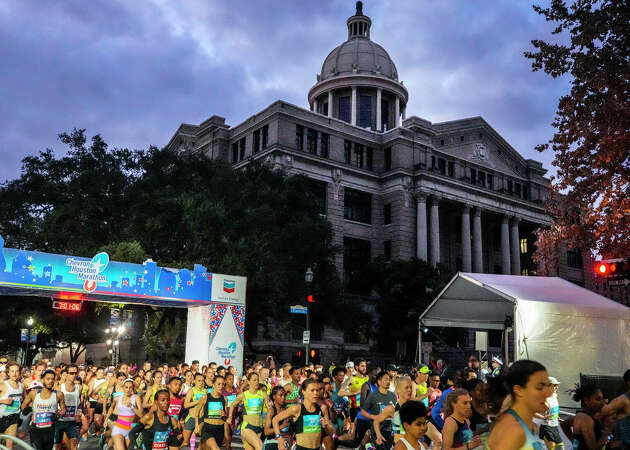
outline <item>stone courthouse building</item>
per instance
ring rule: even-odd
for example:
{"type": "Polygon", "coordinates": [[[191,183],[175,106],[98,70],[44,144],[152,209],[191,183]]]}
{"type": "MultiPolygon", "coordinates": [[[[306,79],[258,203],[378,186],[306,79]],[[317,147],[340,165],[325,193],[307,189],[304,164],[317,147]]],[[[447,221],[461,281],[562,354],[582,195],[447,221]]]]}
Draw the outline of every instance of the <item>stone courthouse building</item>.
{"type": "MultiPolygon", "coordinates": [[[[333,228],[334,244],[344,249],[338,256],[337,264],[346,281],[368,260],[382,255],[387,259],[408,259],[415,256],[455,271],[526,275],[536,272],[532,260],[534,230],[551,222],[543,206],[549,183],[541,162],[525,158],[480,116],[437,123],[412,115],[407,109],[409,95],[396,66],[384,48],[371,39],[371,18],[363,14],[361,2],[357,2],[356,13],[347,19],[347,38],[327,55],[308,95],[308,109],[279,100],[237,125],[227,125],[223,117],[214,115],[198,125],[181,124],[167,145],[174,150],[193,150],[230,163],[234,169],[243,168],[255,161],[263,161],[309,177],[319,195],[322,209],[333,228]]],[[[585,283],[579,252],[563,251],[560,275],[580,284],[585,283]]]]}

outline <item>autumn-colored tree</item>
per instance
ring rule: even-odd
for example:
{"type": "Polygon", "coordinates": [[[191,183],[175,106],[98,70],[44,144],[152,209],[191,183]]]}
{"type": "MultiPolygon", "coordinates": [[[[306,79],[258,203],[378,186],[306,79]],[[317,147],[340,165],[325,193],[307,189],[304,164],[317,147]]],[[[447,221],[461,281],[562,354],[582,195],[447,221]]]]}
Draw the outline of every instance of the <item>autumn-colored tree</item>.
{"type": "Polygon", "coordinates": [[[577,0],[568,7],[563,0],[552,0],[548,9],[534,5],[534,10],[556,25],[552,33],[555,41],[532,40],[535,51],[524,53],[532,60],[533,71],[541,70],[555,78],[566,75],[571,77],[571,91],[560,98],[554,122],[555,133],[548,142],[537,146],[538,151],[554,150],[555,154],[553,164],[557,169],[557,175],[552,180],[553,191],[547,205],[553,218],[552,226],[539,232],[535,259],[542,274],[547,273],[554,264],[559,246],[565,242],[572,248],[590,250],[604,257],[630,256],[630,5],[628,0],[577,0]]]}

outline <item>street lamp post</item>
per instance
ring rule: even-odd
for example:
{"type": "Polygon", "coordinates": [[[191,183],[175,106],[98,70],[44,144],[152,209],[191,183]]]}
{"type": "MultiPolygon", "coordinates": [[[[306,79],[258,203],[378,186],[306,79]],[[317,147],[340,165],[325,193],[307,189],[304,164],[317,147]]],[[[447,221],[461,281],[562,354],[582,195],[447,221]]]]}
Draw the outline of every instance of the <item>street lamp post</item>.
{"type": "Polygon", "coordinates": [[[25,358],[24,365],[27,366],[28,364],[28,357],[29,349],[31,338],[31,330],[34,323],[33,317],[29,317],[26,323],[28,332],[27,333],[26,345],[25,358]]]}
{"type": "Polygon", "coordinates": [[[120,325],[122,326],[116,327],[106,328],[104,331],[107,336],[111,335],[111,339],[107,339],[106,343],[108,347],[108,352],[111,356],[111,362],[114,366],[120,362],[121,353],[120,355],[120,341],[121,337],[125,332],[125,325],[120,325]]]}
{"type": "Polygon", "coordinates": [[[309,335],[309,339],[305,345],[306,361],[306,365],[310,364],[309,363],[310,341],[310,303],[308,299],[309,292],[308,291],[311,285],[313,278],[313,272],[309,266],[305,273],[305,280],[307,285],[306,304],[307,309],[306,320],[306,329],[309,335]]]}

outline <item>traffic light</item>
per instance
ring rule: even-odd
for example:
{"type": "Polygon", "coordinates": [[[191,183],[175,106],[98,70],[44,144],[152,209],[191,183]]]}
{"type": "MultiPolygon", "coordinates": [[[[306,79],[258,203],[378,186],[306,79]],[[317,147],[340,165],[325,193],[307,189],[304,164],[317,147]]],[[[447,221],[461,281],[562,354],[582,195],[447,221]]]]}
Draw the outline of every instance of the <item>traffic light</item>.
{"type": "Polygon", "coordinates": [[[302,356],[302,351],[300,350],[298,350],[297,354],[298,358],[301,358],[302,356]]]}
{"type": "Polygon", "coordinates": [[[309,294],[307,297],[307,302],[310,303],[315,303],[315,300],[312,294],[309,294]]]}
{"type": "Polygon", "coordinates": [[[310,358],[312,359],[316,357],[317,351],[315,349],[311,349],[310,352],[310,358]]]}
{"type": "Polygon", "coordinates": [[[595,266],[595,272],[598,277],[609,279],[619,279],[630,278],[630,258],[619,258],[615,259],[612,259],[596,261],[595,266]]]}

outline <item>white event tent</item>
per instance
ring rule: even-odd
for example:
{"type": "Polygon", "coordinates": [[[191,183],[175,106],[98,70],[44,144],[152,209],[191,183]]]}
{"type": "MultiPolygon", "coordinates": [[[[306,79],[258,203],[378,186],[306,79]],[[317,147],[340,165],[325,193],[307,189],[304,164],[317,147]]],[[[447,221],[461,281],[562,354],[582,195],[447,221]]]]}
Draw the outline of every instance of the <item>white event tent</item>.
{"type": "Polygon", "coordinates": [[[459,273],[455,275],[420,317],[420,327],[459,327],[464,328],[505,330],[507,316],[512,322],[515,359],[533,359],[545,365],[550,375],[559,379],[561,383],[558,393],[561,406],[573,407],[577,406],[565,391],[579,382],[580,373],[590,375],[621,376],[630,366],[630,308],[558,277],[536,277],[469,273],[459,273]]]}

